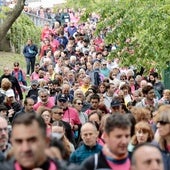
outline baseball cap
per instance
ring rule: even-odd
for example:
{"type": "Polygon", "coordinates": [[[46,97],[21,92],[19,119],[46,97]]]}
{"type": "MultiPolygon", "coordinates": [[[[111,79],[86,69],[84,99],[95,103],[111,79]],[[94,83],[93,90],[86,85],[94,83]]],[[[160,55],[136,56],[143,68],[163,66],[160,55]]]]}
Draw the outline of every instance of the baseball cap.
{"type": "Polygon", "coordinates": [[[122,104],[119,98],[115,97],[117,98],[113,98],[111,103],[111,107],[121,106],[120,105],[122,104]]]}
{"type": "Polygon", "coordinates": [[[31,83],[31,87],[33,85],[37,85],[38,86],[39,85],[38,80],[32,80],[31,83]]]}
{"type": "Polygon", "coordinates": [[[10,89],[6,91],[6,96],[9,97],[14,97],[15,95],[13,90],[11,89],[10,89]]]}
{"type": "Polygon", "coordinates": [[[60,93],[57,98],[59,102],[67,102],[68,101],[68,97],[64,94],[60,93]]]}

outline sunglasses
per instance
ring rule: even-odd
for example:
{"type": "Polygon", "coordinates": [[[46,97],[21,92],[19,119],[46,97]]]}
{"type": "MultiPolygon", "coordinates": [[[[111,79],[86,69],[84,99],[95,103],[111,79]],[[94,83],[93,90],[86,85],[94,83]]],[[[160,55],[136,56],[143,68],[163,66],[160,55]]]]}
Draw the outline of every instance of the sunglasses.
{"type": "Polygon", "coordinates": [[[68,101],[64,100],[57,100],[60,102],[66,103],[68,101]]]}
{"type": "Polygon", "coordinates": [[[14,65],[14,67],[19,67],[19,65],[14,65]]]}
{"type": "Polygon", "coordinates": [[[54,112],[54,114],[62,115],[64,113],[62,112],[54,112]]]}
{"type": "Polygon", "coordinates": [[[165,125],[169,123],[170,123],[170,122],[160,121],[156,122],[159,123],[161,125],[165,125]]]}
{"type": "Polygon", "coordinates": [[[81,105],[84,103],[77,103],[75,104],[81,105]]]}

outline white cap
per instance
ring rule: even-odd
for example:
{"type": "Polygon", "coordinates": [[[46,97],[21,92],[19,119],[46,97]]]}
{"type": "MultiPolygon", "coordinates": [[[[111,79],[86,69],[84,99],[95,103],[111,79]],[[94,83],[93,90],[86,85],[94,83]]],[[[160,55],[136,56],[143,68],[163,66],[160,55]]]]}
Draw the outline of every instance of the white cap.
{"type": "Polygon", "coordinates": [[[15,95],[13,90],[11,89],[10,89],[6,91],[6,96],[9,97],[14,97],[15,95]]]}

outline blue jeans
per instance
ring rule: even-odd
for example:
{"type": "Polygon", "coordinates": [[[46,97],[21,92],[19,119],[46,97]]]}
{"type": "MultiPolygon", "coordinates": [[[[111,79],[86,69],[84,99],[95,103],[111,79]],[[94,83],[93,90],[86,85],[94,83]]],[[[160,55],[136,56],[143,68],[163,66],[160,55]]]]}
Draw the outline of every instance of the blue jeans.
{"type": "Polygon", "coordinates": [[[26,65],[27,71],[26,69],[26,74],[30,74],[30,67],[31,69],[31,73],[35,72],[34,71],[34,67],[36,59],[37,58],[33,57],[31,58],[26,58],[26,65]]]}

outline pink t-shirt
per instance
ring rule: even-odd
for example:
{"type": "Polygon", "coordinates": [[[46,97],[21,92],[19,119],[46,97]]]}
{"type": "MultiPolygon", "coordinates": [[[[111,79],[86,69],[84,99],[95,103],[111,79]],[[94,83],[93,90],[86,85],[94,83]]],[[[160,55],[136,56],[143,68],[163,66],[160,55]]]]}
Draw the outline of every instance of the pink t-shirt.
{"type": "Polygon", "coordinates": [[[111,168],[111,169],[118,170],[130,170],[130,161],[128,157],[125,161],[126,162],[118,163],[117,163],[108,159],[107,158],[107,162],[111,168]]]}
{"type": "Polygon", "coordinates": [[[77,110],[71,107],[69,107],[64,113],[62,120],[67,122],[73,125],[76,125],[81,124],[77,110]]]}
{"type": "Polygon", "coordinates": [[[39,74],[35,72],[33,72],[30,77],[31,82],[33,80],[38,80],[39,78],[39,74]]]}
{"type": "Polygon", "coordinates": [[[50,97],[49,96],[48,102],[45,104],[44,104],[40,102],[36,103],[33,107],[33,108],[36,112],[37,110],[40,106],[48,107],[47,108],[51,109],[54,105],[54,99],[50,97]]]}

